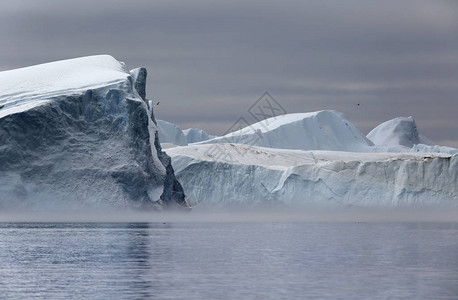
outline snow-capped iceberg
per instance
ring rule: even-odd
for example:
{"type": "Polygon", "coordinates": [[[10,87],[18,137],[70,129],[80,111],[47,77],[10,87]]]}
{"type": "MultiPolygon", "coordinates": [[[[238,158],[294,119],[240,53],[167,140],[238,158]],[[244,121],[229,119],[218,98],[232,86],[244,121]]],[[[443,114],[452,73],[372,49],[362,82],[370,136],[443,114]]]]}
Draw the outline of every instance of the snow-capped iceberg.
{"type": "Polygon", "coordinates": [[[165,121],[161,120],[157,120],[157,123],[159,135],[159,139],[162,143],[183,146],[188,144],[182,130],[175,124],[165,121]]]}
{"type": "Polygon", "coordinates": [[[188,144],[200,142],[209,140],[210,139],[214,138],[216,137],[208,134],[208,133],[201,129],[197,128],[191,128],[183,130],[183,133],[185,137],[188,144]]]}
{"type": "Polygon", "coordinates": [[[257,146],[284,149],[313,150],[326,150],[345,151],[366,152],[371,151],[373,143],[369,140],[340,113],[333,111],[320,111],[311,113],[296,113],[278,116],[261,121],[221,137],[217,137],[200,143],[202,144],[219,143],[232,143],[247,144],[257,146]]]}
{"type": "Polygon", "coordinates": [[[103,207],[115,208],[128,207],[152,207],[159,208],[172,206],[186,207],[185,195],[174,174],[169,157],[161,150],[152,109],[146,98],[146,69],[140,68],[129,71],[124,64],[107,55],[99,55],[49,63],[0,73],[0,207],[34,206],[39,209],[54,207],[70,208],[103,207]]]}
{"type": "Polygon", "coordinates": [[[419,134],[412,119],[400,119],[388,126],[380,126],[377,136],[390,136],[380,145],[375,145],[360,133],[342,114],[332,111],[322,111],[314,113],[293,114],[276,117],[254,124],[225,136],[183,147],[168,149],[178,179],[182,182],[184,189],[193,205],[212,204],[225,205],[263,203],[338,205],[348,205],[372,207],[426,206],[458,206],[458,149],[414,143],[427,140],[419,134]]]}

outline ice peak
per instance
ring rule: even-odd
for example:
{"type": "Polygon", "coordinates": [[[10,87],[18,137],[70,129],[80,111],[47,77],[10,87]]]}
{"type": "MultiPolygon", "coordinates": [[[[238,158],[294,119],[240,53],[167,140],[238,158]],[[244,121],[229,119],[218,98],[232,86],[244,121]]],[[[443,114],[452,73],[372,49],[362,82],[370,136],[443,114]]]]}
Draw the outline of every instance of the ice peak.
{"type": "Polygon", "coordinates": [[[373,145],[365,136],[348,121],[342,113],[330,110],[324,110],[322,111],[303,113],[295,113],[278,116],[264,120],[223,136],[212,139],[202,143],[245,143],[256,146],[285,149],[317,150],[353,151],[360,152],[369,151],[369,147],[373,145]]]}
{"type": "Polygon", "coordinates": [[[417,144],[435,145],[430,140],[419,133],[418,128],[414,119],[411,115],[410,117],[398,117],[387,121],[379,125],[370,132],[367,136],[372,142],[377,145],[390,146],[395,146],[399,145],[404,146],[410,148],[417,144]]]}

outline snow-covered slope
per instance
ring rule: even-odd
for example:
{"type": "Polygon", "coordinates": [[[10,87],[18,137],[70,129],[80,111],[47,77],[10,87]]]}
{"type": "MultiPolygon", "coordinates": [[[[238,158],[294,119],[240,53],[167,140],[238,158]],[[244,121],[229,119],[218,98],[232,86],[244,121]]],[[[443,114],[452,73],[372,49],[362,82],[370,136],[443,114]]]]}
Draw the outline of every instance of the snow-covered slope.
{"type": "Polygon", "coordinates": [[[197,128],[191,128],[183,130],[183,133],[185,137],[188,144],[200,142],[208,140],[213,138],[216,136],[208,135],[204,130],[197,128]]]}
{"type": "Polygon", "coordinates": [[[458,149],[449,147],[436,145],[430,140],[419,132],[415,120],[411,117],[399,117],[385,122],[379,125],[370,132],[367,136],[368,139],[372,141],[375,145],[373,152],[412,152],[435,153],[458,154],[458,149]]]}
{"type": "Polygon", "coordinates": [[[170,144],[181,146],[186,145],[188,144],[182,130],[175,124],[161,120],[157,120],[157,124],[159,133],[159,138],[161,142],[161,143],[165,143],[170,144]]]}
{"type": "Polygon", "coordinates": [[[419,133],[417,126],[414,119],[410,116],[411,117],[399,117],[385,122],[379,125],[370,132],[367,136],[375,145],[380,145],[395,146],[399,145],[404,146],[410,148],[417,144],[423,144],[433,146],[434,143],[419,133]]]}
{"type": "Polygon", "coordinates": [[[373,144],[340,113],[333,111],[321,111],[310,113],[298,113],[283,115],[267,119],[221,137],[217,137],[207,141],[202,142],[199,144],[220,143],[236,143],[283,149],[318,150],[352,151],[359,152],[366,152],[370,151],[373,144]]]}
{"type": "Polygon", "coordinates": [[[371,207],[434,206],[458,206],[458,155],[415,153],[365,153],[330,151],[309,151],[278,149],[257,147],[239,144],[223,143],[216,145],[193,145],[168,149],[177,177],[182,183],[192,205],[214,204],[231,206],[240,204],[269,203],[280,203],[290,205],[312,204],[317,205],[350,205],[371,207]]]}
{"type": "Polygon", "coordinates": [[[139,207],[186,206],[185,199],[181,186],[175,178],[169,157],[160,148],[154,117],[145,97],[146,69],[140,68],[129,72],[125,65],[107,54],[49,63],[0,73],[0,208],[27,206],[45,210],[51,207],[71,208],[100,207],[118,208],[123,207],[139,207]]]}
{"type": "Polygon", "coordinates": [[[9,71],[0,72],[0,80],[1,84],[0,93],[0,106],[4,106],[0,111],[0,118],[13,113],[17,113],[40,105],[51,100],[51,98],[64,95],[80,94],[90,89],[95,89],[104,87],[108,85],[120,83],[126,80],[130,74],[125,65],[106,55],[97,56],[85,57],[33,66],[9,71]]]}

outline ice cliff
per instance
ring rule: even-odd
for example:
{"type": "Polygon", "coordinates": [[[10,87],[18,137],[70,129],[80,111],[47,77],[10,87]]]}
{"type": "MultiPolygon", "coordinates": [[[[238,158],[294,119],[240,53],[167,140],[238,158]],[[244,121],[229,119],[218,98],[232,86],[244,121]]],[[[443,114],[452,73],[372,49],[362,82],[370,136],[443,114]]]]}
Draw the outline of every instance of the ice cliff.
{"type": "Polygon", "coordinates": [[[413,153],[363,153],[332,151],[309,151],[266,148],[235,144],[219,144],[217,149],[225,154],[216,156],[212,155],[212,145],[193,145],[168,149],[168,153],[172,158],[174,169],[188,196],[191,205],[217,205],[226,206],[258,204],[262,203],[294,205],[324,205],[378,207],[429,206],[458,206],[458,155],[413,153]]]}
{"type": "Polygon", "coordinates": [[[124,64],[107,55],[100,55],[67,60],[8,71],[0,72],[0,207],[34,207],[38,209],[59,208],[123,208],[127,207],[150,208],[187,207],[182,187],[175,177],[170,159],[161,148],[152,108],[146,98],[146,69],[140,68],[129,71],[124,64]]]}

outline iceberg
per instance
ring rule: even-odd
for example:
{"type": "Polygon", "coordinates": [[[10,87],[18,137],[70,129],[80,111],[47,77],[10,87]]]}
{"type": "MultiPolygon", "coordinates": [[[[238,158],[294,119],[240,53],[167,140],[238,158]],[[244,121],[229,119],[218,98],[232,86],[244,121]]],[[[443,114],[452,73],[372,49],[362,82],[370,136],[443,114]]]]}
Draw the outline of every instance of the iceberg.
{"type": "Polygon", "coordinates": [[[199,142],[206,141],[215,137],[207,134],[204,130],[197,128],[190,128],[182,131],[178,125],[165,121],[161,120],[157,120],[158,130],[159,134],[159,138],[163,147],[168,148],[178,146],[184,146],[190,144],[199,142]]]}
{"type": "Polygon", "coordinates": [[[146,68],[139,68],[129,71],[125,64],[108,55],[99,55],[49,63],[8,71],[0,72],[0,208],[33,208],[46,210],[52,208],[146,208],[161,209],[174,207],[188,209],[182,187],[175,177],[170,158],[162,151],[152,108],[146,97],[146,68]]]}
{"type": "Polygon", "coordinates": [[[413,120],[399,119],[390,126],[379,128],[377,136],[392,136],[382,142],[378,139],[374,139],[379,145],[373,143],[354,127],[342,114],[332,111],[321,111],[312,113],[286,115],[265,120],[222,137],[186,146],[167,149],[167,153],[171,156],[174,170],[188,197],[188,203],[193,206],[206,205],[217,205],[226,206],[258,204],[355,206],[366,207],[401,207],[458,206],[458,149],[413,143],[416,135],[422,141],[413,120]],[[393,134],[393,127],[404,128],[393,134]]]}
{"type": "Polygon", "coordinates": [[[174,145],[177,146],[183,146],[188,144],[182,130],[175,124],[165,121],[161,120],[157,120],[157,123],[159,135],[159,139],[161,143],[174,145]]]}
{"type": "Polygon", "coordinates": [[[185,137],[188,144],[200,142],[209,140],[214,138],[216,137],[208,134],[208,133],[201,129],[197,128],[191,128],[183,130],[183,133],[185,137]]]}

